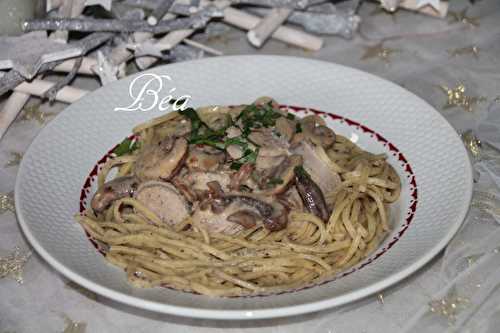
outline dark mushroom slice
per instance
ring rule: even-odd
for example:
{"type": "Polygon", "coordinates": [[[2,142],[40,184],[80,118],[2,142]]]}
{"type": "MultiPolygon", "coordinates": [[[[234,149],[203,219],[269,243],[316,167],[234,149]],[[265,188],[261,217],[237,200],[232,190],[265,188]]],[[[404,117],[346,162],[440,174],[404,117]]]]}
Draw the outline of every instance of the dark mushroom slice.
{"type": "Polygon", "coordinates": [[[277,197],[279,201],[283,204],[290,210],[303,211],[304,207],[302,199],[297,190],[296,186],[291,186],[287,191],[277,197]]]}
{"type": "Polygon", "coordinates": [[[186,159],[186,164],[187,168],[191,171],[214,171],[218,169],[220,165],[224,163],[225,159],[224,153],[219,150],[206,146],[195,146],[190,147],[188,155],[186,159]]]}
{"type": "Polygon", "coordinates": [[[191,203],[198,201],[198,193],[192,189],[185,182],[182,178],[177,177],[173,179],[172,178],[171,182],[187,200],[191,203]]]}
{"type": "Polygon", "coordinates": [[[190,209],[187,201],[175,187],[171,183],[156,181],[149,181],[140,185],[135,194],[135,198],[159,217],[166,224],[173,226],[181,222],[190,215],[190,209]]]}
{"type": "Polygon", "coordinates": [[[187,139],[181,138],[168,137],[143,148],[138,155],[135,165],[135,173],[138,178],[143,181],[150,180],[168,180],[175,176],[176,172],[180,170],[187,154],[188,148],[187,139]]]}
{"type": "Polygon", "coordinates": [[[247,182],[247,181],[250,177],[254,169],[254,164],[250,163],[244,163],[240,168],[231,178],[231,181],[229,187],[232,190],[236,191],[240,190],[241,185],[247,182]]]}
{"type": "Polygon", "coordinates": [[[134,176],[126,176],[117,178],[105,183],[94,195],[91,201],[91,207],[97,214],[102,212],[111,205],[113,201],[123,198],[127,197],[131,197],[137,189],[139,185],[139,180],[134,176]]]}
{"type": "Polygon", "coordinates": [[[272,203],[266,202],[254,196],[238,194],[230,194],[225,197],[234,201],[238,201],[248,206],[255,208],[263,220],[263,224],[265,228],[271,231],[278,231],[283,229],[287,226],[288,220],[288,211],[285,206],[280,203],[276,201],[272,203]]]}
{"type": "Polygon", "coordinates": [[[224,197],[224,193],[222,188],[219,182],[217,181],[211,181],[206,184],[208,188],[209,193],[212,198],[222,198],[224,197]]]}
{"type": "Polygon", "coordinates": [[[229,194],[224,197],[231,202],[237,201],[245,205],[250,206],[256,209],[262,217],[270,217],[273,212],[273,206],[270,204],[253,196],[246,194],[229,194]]]}
{"type": "Polygon", "coordinates": [[[236,223],[243,226],[243,227],[247,229],[255,227],[258,219],[259,219],[259,216],[254,212],[250,210],[242,210],[234,213],[227,218],[228,221],[236,223]]]}
{"type": "Polygon", "coordinates": [[[289,211],[287,207],[281,203],[276,201],[272,203],[273,211],[271,216],[264,219],[263,222],[265,228],[271,231],[278,231],[283,229],[287,227],[288,221],[288,213],[289,211]]]}
{"type": "Polygon", "coordinates": [[[326,202],[322,192],[318,185],[314,182],[301,165],[294,169],[296,178],[296,186],[299,193],[305,206],[310,212],[326,222],[329,218],[329,214],[326,202]]]}

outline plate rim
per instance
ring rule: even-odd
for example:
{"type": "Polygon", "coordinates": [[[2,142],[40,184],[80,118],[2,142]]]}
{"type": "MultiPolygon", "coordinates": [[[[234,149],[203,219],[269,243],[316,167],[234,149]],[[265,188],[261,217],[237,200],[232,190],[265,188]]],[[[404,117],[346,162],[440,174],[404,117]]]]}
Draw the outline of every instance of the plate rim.
{"type": "MultiPolygon", "coordinates": [[[[17,219],[22,231],[31,245],[44,260],[65,277],[103,296],[124,304],[157,312],[192,318],[227,320],[242,320],[265,319],[291,316],[314,312],[335,307],[362,299],[399,282],[421,268],[435,257],[445,247],[458,231],[462,225],[470,209],[473,191],[473,171],[470,158],[464,145],[462,143],[461,148],[463,155],[467,160],[466,166],[468,170],[464,176],[467,188],[464,198],[467,204],[466,208],[462,210],[446,234],[434,247],[427,250],[425,254],[404,269],[377,282],[346,294],[327,299],[296,305],[283,306],[276,308],[266,308],[254,310],[214,310],[168,304],[129,295],[98,284],[80,275],[61,263],[42,247],[30,229],[24,218],[20,205],[15,206],[17,219]]],[[[448,129],[457,132],[444,116],[425,100],[413,93],[391,81],[356,68],[321,60],[293,56],[269,55],[232,55],[213,58],[204,58],[188,62],[209,62],[213,59],[221,62],[225,58],[273,58],[277,60],[284,59],[292,59],[296,61],[318,62],[325,66],[331,66],[340,67],[363,74],[372,79],[382,80],[405,91],[427,105],[443,122],[448,129]]],[[[60,112],[58,116],[39,132],[30,144],[25,153],[27,155],[31,153],[31,148],[42,132],[50,130],[51,124],[72,105],[90,97],[97,91],[105,87],[101,87],[86,95],[60,112]]],[[[20,202],[19,192],[20,182],[18,177],[23,169],[24,160],[22,160],[19,167],[14,190],[14,202],[20,202]]],[[[181,65],[187,62],[182,62],[155,67],[155,71],[181,65]]],[[[144,71],[128,76],[123,79],[129,79],[149,71],[144,71]]],[[[456,139],[461,140],[457,134],[456,139]]]]}

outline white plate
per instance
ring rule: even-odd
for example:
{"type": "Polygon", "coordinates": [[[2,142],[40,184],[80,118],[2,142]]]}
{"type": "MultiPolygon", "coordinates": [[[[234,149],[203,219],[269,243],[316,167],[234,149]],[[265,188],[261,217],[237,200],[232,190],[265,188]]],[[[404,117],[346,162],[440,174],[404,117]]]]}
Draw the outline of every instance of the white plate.
{"type": "MultiPolygon", "coordinates": [[[[15,191],[16,208],[20,224],[30,242],[43,258],[64,275],[85,287],[110,298],[135,306],[156,311],[191,317],[234,319],[269,318],[311,312],[353,301],[386,288],[409,275],[425,264],[443,248],[456,232],[468,211],[472,189],[472,174],[469,159],[462,143],[454,130],[443,117],[424,101],[396,85],[361,71],[329,63],[298,58],[270,56],[238,56],[212,58],[154,68],[149,73],[168,74],[173,80],[165,86],[162,96],[168,95],[169,88],[176,87],[175,95],[192,94],[192,105],[249,103],[259,96],[270,95],[282,104],[303,106],[335,113],[344,119],[323,115],[334,130],[349,137],[370,151],[387,153],[403,181],[402,197],[393,210],[394,231],[374,254],[332,282],[291,293],[262,297],[240,298],[213,298],[161,288],[146,290],[133,288],[127,284],[125,275],[120,269],[108,264],[92,245],[72,216],[79,211],[80,194],[84,181],[98,160],[116,144],[129,135],[134,125],[160,114],[159,110],[126,112],[114,112],[114,107],[130,105],[129,85],[134,77],[129,77],[98,90],[70,106],[48,125],[33,142],[23,159],[18,175],[15,191]],[[360,127],[357,122],[378,133],[360,127]]],[[[147,107],[155,96],[147,95],[142,107],[147,107]]],[[[134,96],[139,92],[140,86],[131,89],[134,96]]]]}

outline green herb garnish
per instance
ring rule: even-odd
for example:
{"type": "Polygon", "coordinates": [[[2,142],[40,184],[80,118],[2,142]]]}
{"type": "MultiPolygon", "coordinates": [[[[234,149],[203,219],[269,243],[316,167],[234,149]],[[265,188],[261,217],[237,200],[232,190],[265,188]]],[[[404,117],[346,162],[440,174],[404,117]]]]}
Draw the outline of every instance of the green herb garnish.
{"type": "Polygon", "coordinates": [[[237,118],[237,120],[241,120],[243,127],[243,136],[248,136],[252,129],[266,127],[270,127],[275,125],[276,119],[282,116],[280,113],[272,108],[271,103],[269,103],[261,106],[257,106],[253,104],[249,105],[241,112],[237,118]]]}
{"type": "Polygon", "coordinates": [[[231,169],[235,170],[239,170],[243,164],[250,163],[252,164],[255,163],[257,158],[259,149],[257,148],[255,151],[248,149],[245,150],[243,156],[239,159],[234,161],[230,166],[231,169]]]}
{"type": "Polygon", "coordinates": [[[302,127],[300,123],[297,123],[296,126],[296,130],[295,128],[296,133],[301,133],[302,131],[302,127]]]}
{"type": "Polygon", "coordinates": [[[289,112],[286,116],[287,119],[291,120],[295,120],[295,115],[294,115],[290,113],[289,112]]]}
{"type": "Polygon", "coordinates": [[[220,150],[224,150],[231,145],[239,145],[244,152],[242,157],[233,161],[230,167],[235,170],[239,170],[242,165],[246,163],[255,163],[258,154],[258,146],[248,138],[253,129],[274,126],[277,118],[283,115],[272,108],[271,102],[261,106],[249,105],[243,109],[236,119],[241,125],[235,125],[230,115],[224,127],[218,130],[214,130],[202,121],[196,111],[191,108],[178,112],[187,118],[191,121],[191,131],[189,141],[190,144],[200,144],[212,146],[220,150]],[[232,126],[238,126],[242,132],[241,136],[232,138],[226,138],[226,129],[232,126]],[[251,143],[257,147],[255,150],[249,149],[251,143]]]}
{"type": "Polygon", "coordinates": [[[140,145],[138,141],[137,140],[133,140],[129,138],[125,138],[112,152],[112,153],[119,157],[127,154],[131,153],[140,147],[140,145]]]}
{"type": "Polygon", "coordinates": [[[294,167],[294,172],[297,177],[304,177],[310,179],[310,177],[306,170],[304,169],[302,165],[301,165],[294,167]]]}
{"type": "Polygon", "coordinates": [[[284,181],[282,179],[278,178],[271,178],[267,181],[267,185],[269,186],[273,186],[281,184],[283,184],[284,181]]]}

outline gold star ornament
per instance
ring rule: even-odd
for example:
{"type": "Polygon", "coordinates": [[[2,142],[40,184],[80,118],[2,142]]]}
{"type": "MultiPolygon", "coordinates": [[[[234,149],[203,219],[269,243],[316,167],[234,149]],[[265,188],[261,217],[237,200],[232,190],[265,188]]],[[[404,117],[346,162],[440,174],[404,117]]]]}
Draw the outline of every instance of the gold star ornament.
{"type": "Polygon", "coordinates": [[[383,45],[383,41],[371,46],[364,46],[365,51],[364,52],[361,58],[361,60],[365,60],[375,58],[382,60],[386,63],[390,63],[390,56],[394,53],[400,52],[402,50],[392,48],[384,47],[383,45]]]}
{"type": "Polygon", "coordinates": [[[11,167],[19,165],[21,160],[22,160],[23,154],[18,152],[14,152],[14,151],[9,153],[11,157],[11,158],[5,165],[5,167],[11,167]]]}
{"type": "Polygon", "coordinates": [[[31,255],[31,251],[21,251],[19,247],[16,247],[12,253],[5,257],[0,257],[0,278],[3,278],[9,276],[15,279],[19,284],[23,284],[23,275],[22,277],[24,267],[31,255]]]}
{"type": "Polygon", "coordinates": [[[450,55],[450,57],[454,57],[464,55],[471,54],[477,59],[479,59],[479,49],[477,46],[471,45],[472,46],[462,47],[463,48],[450,49],[447,51],[450,55]]]}
{"type": "Polygon", "coordinates": [[[0,193],[0,215],[8,211],[15,212],[14,196],[13,192],[9,192],[11,193],[0,193]]]}
{"type": "Polygon", "coordinates": [[[467,16],[468,7],[459,12],[449,11],[449,23],[456,23],[460,22],[468,25],[472,27],[479,27],[480,23],[479,22],[479,18],[477,17],[473,17],[467,16]]]}
{"type": "Polygon", "coordinates": [[[463,84],[459,84],[459,85],[452,89],[446,86],[442,85],[439,86],[443,92],[447,95],[447,103],[443,106],[443,110],[455,107],[459,107],[463,108],[466,112],[472,112],[474,111],[473,107],[477,104],[486,100],[486,98],[481,96],[477,97],[478,96],[467,96],[465,93],[466,89],[463,84]]]}
{"type": "Polygon", "coordinates": [[[461,137],[464,143],[464,144],[475,160],[476,159],[480,159],[481,154],[482,150],[481,146],[481,142],[475,135],[472,130],[469,130],[461,134],[461,137]]]}

